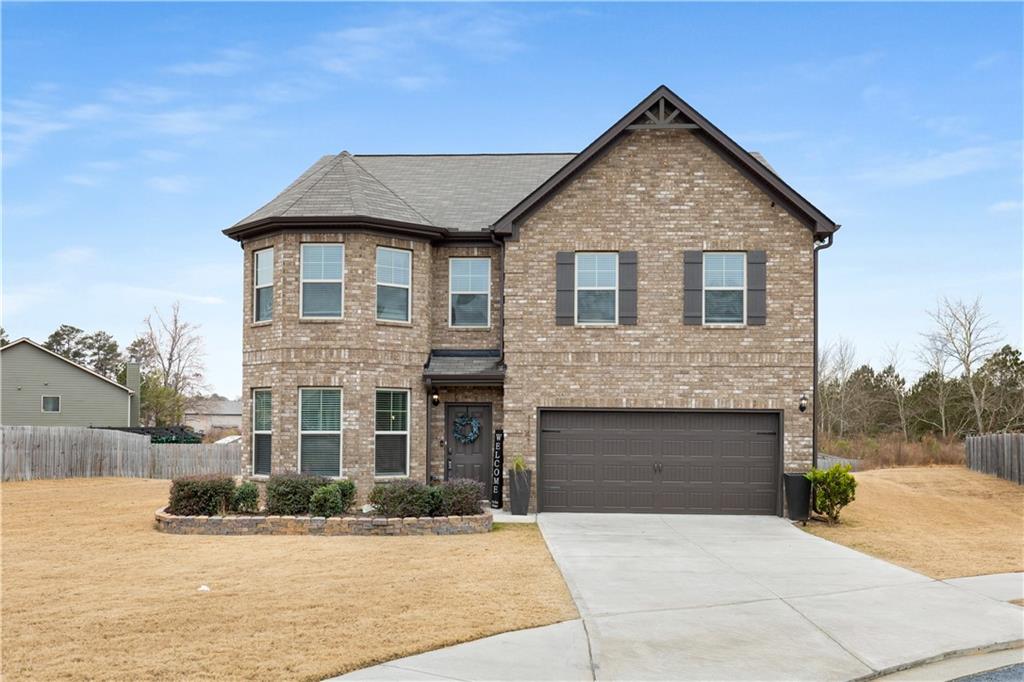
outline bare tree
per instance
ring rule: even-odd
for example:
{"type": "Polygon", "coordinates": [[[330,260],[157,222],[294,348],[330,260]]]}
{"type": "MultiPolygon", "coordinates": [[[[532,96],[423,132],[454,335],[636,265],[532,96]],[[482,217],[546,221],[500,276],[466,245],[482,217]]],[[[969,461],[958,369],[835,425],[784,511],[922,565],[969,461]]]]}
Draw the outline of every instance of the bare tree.
{"type": "Polygon", "coordinates": [[[979,375],[977,371],[988,356],[993,353],[999,342],[995,325],[984,312],[979,297],[969,304],[961,300],[950,300],[944,297],[930,314],[936,326],[934,334],[943,354],[959,368],[969,391],[977,429],[980,434],[985,430],[984,414],[987,389],[987,381],[984,374],[979,375]]]}
{"type": "Polygon", "coordinates": [[[146,329],[141,337],[147,347],[150,360],[162,386],[187,399],[204,391],[205,354],[202,337],[198,332],[199,326],[181,319],[180,302],[175,302],[171,308],[170,315],[167,319],[155,307],[153,314],[145,318],[146,329]]]}
{"type": "Polygon", "coordinates": [[[822,414],[822,423],[829,437],[834,433],[840,437],[845,436],[851,417],[850,379],[854,371],[855,349],[849,340],[841,338],[826,345],[819,358],[819,404],[822,414]]]}
{"type": "Polygon", "coordinates": [[[918,350],[918,359],[926,375],[931,374],[935,379],[931,388],[928,392],[928,400],[935,409],[936,421],[927,418],[925,414],[918,415],[921,421],[939,430],[944,440],[948,437],[951,431],[950,426],[950,420],[951,404],[954,392],[949,370],[949,359],[943,348],[943,342],[935,333],[925,335],[922,345],[918,350]]]}
{"type": "Polygon", "coordinates": [[[902,357],[898,343],[889,347],[887,353],[887,367],[878,374],[879,382],[885,393],[885,399],[895,410],[904,441],[909,441],[907,398],[906,380],[899,373],[899,368],[902,363],[902,357]]]}

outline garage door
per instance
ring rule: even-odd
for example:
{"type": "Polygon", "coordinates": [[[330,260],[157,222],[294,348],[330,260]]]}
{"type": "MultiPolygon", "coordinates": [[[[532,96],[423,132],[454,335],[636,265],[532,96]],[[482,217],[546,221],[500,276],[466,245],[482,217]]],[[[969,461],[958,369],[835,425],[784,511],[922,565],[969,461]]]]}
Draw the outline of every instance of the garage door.
{"type": "Polygon", "coordinates": [[[779,479],[779,417],[777,413],[715,412],[558,411],[540,413],[539,500],[541,511],[556,512],[707,513],[716,514],[777,514],[779,479]]]}

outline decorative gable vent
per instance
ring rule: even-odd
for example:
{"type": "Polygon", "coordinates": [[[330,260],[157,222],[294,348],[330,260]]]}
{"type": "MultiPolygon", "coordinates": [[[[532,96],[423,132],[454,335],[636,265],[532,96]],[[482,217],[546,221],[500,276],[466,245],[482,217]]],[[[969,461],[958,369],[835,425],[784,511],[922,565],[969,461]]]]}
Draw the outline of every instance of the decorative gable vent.
{"type": "Polygon", "coordinates": [[[627,128],[632,129],[698,129],[697,125],[685,116],[681,111],[665,98],[661,97],[627,128]]]}

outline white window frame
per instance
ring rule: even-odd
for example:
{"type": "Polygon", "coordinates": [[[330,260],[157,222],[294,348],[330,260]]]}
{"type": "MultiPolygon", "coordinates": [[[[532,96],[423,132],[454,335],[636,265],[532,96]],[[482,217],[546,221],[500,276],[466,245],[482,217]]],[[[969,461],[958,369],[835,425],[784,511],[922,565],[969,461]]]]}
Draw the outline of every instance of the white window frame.
{"type": "MultiPolygon", "coordinates": [[[[251,392],[251,398],[252,406],[251,410],[252,416],[251,453],[251,469],[253,477],[262,478],[267,478],[270,474],[257,474],[255,471],[255,444],[257,435],[270,435],[272,439],[271,442],[271,457],[273,452],[273,424],[271,416],[271,426],[270,430],[257,430],[256,425],[256,401],[255,399],[256,393],[263,392],[271,393],[271,405],[273,409],[273,394],[270,388],[254,388],[251,392]]],[[[273,470],[271,464],[271,473],[273,470]]]]}
{"type": "Polygon", "coordinates": [[[411,390],[404,388],[377,387],[374,394],[374,409],[373,413],[374,423],[374,479],[393,479],[410,478],[410,444],[412,424],[412,417],[411,390]],[[397,392],[406,394],[406,404],[407,408],[406,427],[405,431],[378,431],[376,423],[376,401],[378,392],[397,392]],[[404,474],[377,474],[376,469],[376,439],[378,435],[404,435],[406,439],[406,458],[404,474]]]}
{"type": "Polygon", "coordinates": [[[413,302],[412,298],[413,266],[413,253],[411,250],[392,247],[378,246],[375,252],[375,318],[377,322],[396,324],[407,324],[412,322],[412,314],[413,302]],[[376,253],[382,250],[396,252],[407,255],[409,262],[409,283],[405,285],[380,282],[377,270],[377,264],[376,253]],[[405,320],[391,320],[377,317],[377,294],[379,286],[384,286],[398,288],[404,288],[408,290],[407,301],[407,316],[405,320]]]}
{"type": "Polygon", "coordinates": [[[702,256],[702,325],[714,327],[745,327],[747,322],[747,253],[743,251],[705,251],[702,256]],[[706,286],[706,259],[708,255],[720,255],[722,254],[738,254],[743,256],[743,280],[741,286],[706,286]],[[742,290],[743,313],[741,322],[706,322],[707,303],[706,291],[735,291],[742,290]]]}
{"type": "Polygon", "coordinates": [[[276,264],[275,262],[274,246],[253,251],[252,269],[253,285],[253,306],[252,317],[253,323],[259,324],[272,322],[274,317],[273,304],[273,298],[271,301],[271,313],[270,318],[262,320],[258,319],[258,292],[260,289],[274,286],[274,273],[276,264]],[[267,284],[258,284],[258,266],[259,254],[270,251],[271,265],[271,281],[267,284]]]}
{"type": "Polygon", "coordinates": [[[345,246],[343,242],[302,242],[300,246],[299,293],[299,319],[326,320],[332,321],[344,319],[345,305],[344,285],[345,277],[345,246]],[[304,267],[305,251],[307,246],[341,246],[341,279],[304,279],[304,267]],[[303,310],[304,283],[340,283],[341,296],[339,316],[320,316],[304,315],[303,310]]]}
{"type": "Polygon", "coordinates": [[[489,329],[491,325],[491,257],[451,257],[449,260],[449,290],[448,323],[449,327],[455,329],[489,329]],[[460,294],[486,294],[487,298],[486,311],[487,316],[485,325],[454,325],[452,319],[453,297],[460,294]],[[454,292],[452,288],[453,284],[453,265],[455,261],[481,261],[479,260],[487,261],[487,287],[485,291],[464,291],[454,292]]]}
{"type": "Polygon", "coordinates": [[[41,396],[40,401],[41,413],[46,414],[60,414],[62,411],[63,400],[62,402],[62,395],[47,394],[41,396]],[[45,409],[45,398],[56,398],[58,401],[58,409],[55,411],[45,409]]]}
{"type": "Polygon", "coordinates": [[[327,478],[340,479],[345,478],[343,454],[344,448],[344,390],[337,386],[303,386],[298,388],[297,399],[298,404],[297,441],[297,471],[302,474],[302,435],[339,435],[339,471],[338,476],[331,476],[327,478]],[[339,392],[339,431],[302,431],[302,390],[335,390],[339,392]]]}
{"type": "Polygon", "coordinates": [[[618,325],[619,315],[619,299],[620,271],[618,257],[618,252],[606,251],[581,251],[574,254],[574,290],[573,294],[574,310],[574,324],[578,326],[610,327],[618,325]],[[615,256],[615,284],[614,289],[604,286],[579,286],[579,256],[584,255],[594,255],[596,254],[611,254],[615,256]],[[587,290],[598,291],[614,291],[614,319],[610,322],[580,322],[578,318],[578,292],[587,290]]]}

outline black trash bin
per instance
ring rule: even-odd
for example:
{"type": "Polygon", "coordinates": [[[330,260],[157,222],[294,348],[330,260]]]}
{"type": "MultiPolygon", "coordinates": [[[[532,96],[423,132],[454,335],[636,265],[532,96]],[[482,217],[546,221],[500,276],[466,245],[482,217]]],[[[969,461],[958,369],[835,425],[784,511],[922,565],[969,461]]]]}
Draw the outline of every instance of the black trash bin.
{"type": "Polygon", "coordinates": [[[811,490],[811,483],[803,473],[785,473],[784,478],[786,502],[789,519],[806,521],[809,517],[811,490]]]}

